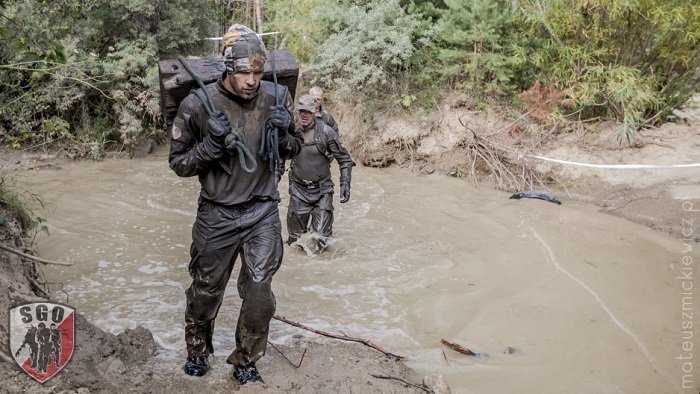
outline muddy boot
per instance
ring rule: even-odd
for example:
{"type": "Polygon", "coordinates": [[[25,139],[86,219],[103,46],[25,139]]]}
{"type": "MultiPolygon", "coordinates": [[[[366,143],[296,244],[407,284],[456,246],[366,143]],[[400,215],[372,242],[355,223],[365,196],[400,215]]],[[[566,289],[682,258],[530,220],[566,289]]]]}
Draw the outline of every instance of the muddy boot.
{"type": "Polygon", "coordinates": [[[208,356],[188,356],[188,357],[184,366],[184,370],[187,375],[194,376],[201,376],[205,375],[209,367],[208,356]]]}
{"type": "Polygon", "coordinates": [[[235,366],[233,372],[233,377],[240,385],[244,385],[250,382],[263,382],[263,381],[254,363],[251,363],[245,366],[235,366]]]}

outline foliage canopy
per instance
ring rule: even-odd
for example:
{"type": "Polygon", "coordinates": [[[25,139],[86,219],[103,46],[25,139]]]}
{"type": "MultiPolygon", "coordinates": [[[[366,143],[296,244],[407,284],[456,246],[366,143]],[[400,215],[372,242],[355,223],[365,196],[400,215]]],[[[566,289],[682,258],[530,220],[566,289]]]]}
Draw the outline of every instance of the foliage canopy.
{"type": "MultiPolygon", "coordinates": [[[[559,100],[559,115],[620,120],[620,139],[632,140],[639,127],[660,122],[696,92],[700,83],[700,9],[694,0],[317,0],[300,0],[295,8],[281,0],[265,0],[265,28],[282,32],[272,45],[288,47],[295,54],[314,83],[319,83],[346,98],[379,100],[406,108],[433,105],[440,94],[453,89],[480,98],[520,101],[521,93],[535,86],[547,86],[559,100]]],[[[220,34],[227,24],[240,21],[252,3],[217,0],[0,0],[0,79],[0,141],[19,147],[45,146],[67,140],[75,153],[100,158],[109,143],[129,148],[141,140],[164,136],[160,119],[157,65],[159,58],[212,53],[212,46],[202,38],[220,34]]]]}

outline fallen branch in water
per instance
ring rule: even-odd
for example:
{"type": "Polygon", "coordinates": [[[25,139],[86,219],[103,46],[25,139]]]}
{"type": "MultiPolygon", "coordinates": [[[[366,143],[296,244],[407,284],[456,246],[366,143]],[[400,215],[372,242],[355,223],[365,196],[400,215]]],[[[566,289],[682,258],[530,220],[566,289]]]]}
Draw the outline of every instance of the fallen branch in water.
{"type": "Polygon", "coordinates": [[[290,361],[284,353],[275,346],[272,342],[268,341],[269,344],[282,355],[283,358],[291,365],[298,369],[301,365],[303,361],[305,355],[308,349],[304,349],[303,353],[300,360],[298,364],[295,364],[290,361]]]}
{"type": "Polygon", "coordinates": [[[453,350],[468,356],[474,356],[478,355],[475,353],[469,349],[465,348],[458,344],[447,341],[443,339],[442,338],[441,343],[453,350]]]}
{"type": "Polygon", "coordinates": [[[384,375],[380,375],[370,374],[372,377],[380,379],[387,379],[396,380],[401,382],[409,386],[417,388],[422,390],[426,392],[427,393],[433,393],[430,389],[423,385],[417,385],[409,382],[403,379],[395,377],[384,375]]]}
{"type": "Polygon", "coordinates": [[[34,256],[27,254],[11,248],[7,247],[3,245],[0,245],[0,249],[13,253],[20,256],[34,261],[42,264],[51,265],[72,266],[72,263],[60,262],[53,261],[47,260],[34,256]]]}
{"type": "Polygon", "coordinates": [[[277,320],[302,329],[324,336],[332,338],[341,340],[361,343],[382,353],[386,356],[392,358],[396,360],[403,360],[404,357],[386,351],[377,345],[368,340],[360,338],[351,337],[346,335],[340,335],[334,334],[320,330],[315,329],[287,319],[276,315],[272,317],[277,320]]]}

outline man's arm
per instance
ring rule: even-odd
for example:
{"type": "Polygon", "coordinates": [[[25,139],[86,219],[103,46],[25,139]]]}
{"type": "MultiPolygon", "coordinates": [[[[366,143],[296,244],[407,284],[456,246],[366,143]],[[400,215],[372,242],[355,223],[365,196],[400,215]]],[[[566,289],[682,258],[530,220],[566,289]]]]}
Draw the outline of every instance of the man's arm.
{"type": "Polygon", "coordinates": [[[194,95],[190,94],[181,104],[170,133],[170,146],[169,163],[170,167],[178,176],[187,177],[197,175],[209,169],[213,163],[217,162],[224,155],[224,149],[220,142],[212,138],[207,132],[206,136],[203,129],[206,129],[208,116],[202,105],[194,95]]]}
{"type": "Polygon", "coordinates": [[[324,110],[323,111],[323,120],[335,131],[338,136],[340,135],[338,125],[333,116],[328,112],[324,110]]]}
{"type": "Polygon", "coordinates": [[[345,188],[348,193],[347,197],[349,200],[349,191],[351,180],[352,167],[356,165],[346,148],[342,144],[338,135],[328,125],[325,129],[328,139],[328,149],[339,165],[340,173],[341,197],[341,202],[348,201],[342,195],[345,188]]]}

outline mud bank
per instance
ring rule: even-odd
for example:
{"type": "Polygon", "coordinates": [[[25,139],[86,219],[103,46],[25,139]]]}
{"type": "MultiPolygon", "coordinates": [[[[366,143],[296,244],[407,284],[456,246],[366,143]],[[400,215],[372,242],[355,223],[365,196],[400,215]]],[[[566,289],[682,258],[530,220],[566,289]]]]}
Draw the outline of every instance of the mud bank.
{"type": "Polygon", "coordinates": [[[700,207],[700,187],[697,183],[700,167],[669,167],[700,163],[700,94],[681,111],[678,123],[667,123],[659,127],[640,131],[637,140],[631,144],[618,142],[617,133],[620,125],[612,122],[602,122],[576,125],[567,131],[545,131],[533,127],[522,117],[513,121],[494,111],[479,111],[466,108],[460,103],[448,103],[429,114],[386,113],[374,115],[374,122],[368,122],[361,107],[339,112],[341,134],[356,158],[365,165],[379,167],[395,165],[410,169],[418,175],[437,173],[461,178],[479,185],[486,185],[512,192],[532,189],[552,191],[563,201],[581,201],[599,206],[602,211],[677,236],[683,236],[683,220],[688,214],[682,207],[700,207]],[[530,185],[518,188],[503,187],[494,168],[484,164],[480,157],[475,158],[474,147],[485,141],[489,142],[487,153],[508,164],[516,177],[525,169],[531,170],[530,185]],[[635,164],[665,166],[670,168],[605,168],[621,164],[635,164]],[[562,164],[538,159],[535,155],[570,162],[562,164]]]}
{"type": "MultiPolygon", "coordinates": [[[[11,349],[6,345],[2,351],[3,355],[0,365],[0,380],[3,392],[21,392],[40,393],[77,391],[82,392],[118,392],[121,388],[145,383],[149,377],[148,373],[140,370],[154,354],[157,349],[152,336],[146,329],[128,330],[116,336],[105,332],[85,320],[81,315],[77,315],[75,322],[75,350],[69,363],[57,376],[42,385],[18,368],[7,351],[11,349]],[[131,380],[135,376],[139,377],[135,380],[131,380]]],[[[0,288],[7,289],[0,294],[0,340],[4,345],[9,343],[8,312],[10,308],[26,303],[47,301],[42,285],[41,268],[34,263],[9,252],[0,251],[0,288]]],[[[32,252],[27,250],[24,236],[16,220],[0,227],[0,244],[24,252],[32,252]]]]}

